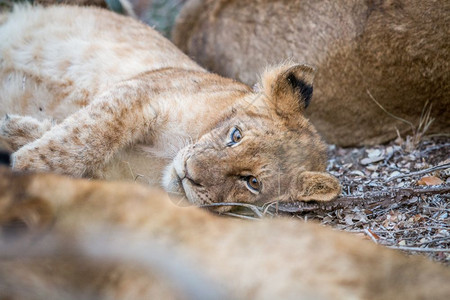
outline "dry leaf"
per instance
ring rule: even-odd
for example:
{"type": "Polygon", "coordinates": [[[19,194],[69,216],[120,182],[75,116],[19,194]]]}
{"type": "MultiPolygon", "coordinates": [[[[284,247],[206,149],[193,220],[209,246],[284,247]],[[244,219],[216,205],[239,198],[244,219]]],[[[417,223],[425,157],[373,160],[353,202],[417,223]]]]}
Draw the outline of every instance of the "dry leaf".
{"type": "Polygon", "coordinates": [[[345,223],[348,225],[352,225],[354,224],[353,220],[354,216],[353,214],[347,214],[345,217],[345,223]]]}
{"type": "Polygon", "coordinates": [[[424,220],[424,218],[421,214],[417,214],[413,216],[409,219],[409,221],[414,222],[420,222],[424,220]]]}
{"type": "Polygon", "coordinates": [[[443,183],[443,182],[440,178],[433,176],[424,176],[426,177],[422,177],[417,183],[419,185],[428,185],[426,186],[439,185],[443,183]]]}

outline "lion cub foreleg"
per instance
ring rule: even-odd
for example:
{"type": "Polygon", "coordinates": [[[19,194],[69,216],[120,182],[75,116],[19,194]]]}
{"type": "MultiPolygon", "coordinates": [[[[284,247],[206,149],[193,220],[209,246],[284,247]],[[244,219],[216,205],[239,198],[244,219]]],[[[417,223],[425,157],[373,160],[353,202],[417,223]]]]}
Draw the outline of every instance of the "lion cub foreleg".
{"type": "Polygon", "coordinates": [[[97,98],[89,105],[65,119],[62,123],[53,127],[40,138],[26,145],[13,154],[12,164],[14,169],[25,170],[50,171],[78,177],[87,176],[93,171],[109,161],[118,151],[144,138],[155,122],[156,112],[150,104],[152,92],[139,86],[139,80],[130,80],[119,84],[97,98]]]}

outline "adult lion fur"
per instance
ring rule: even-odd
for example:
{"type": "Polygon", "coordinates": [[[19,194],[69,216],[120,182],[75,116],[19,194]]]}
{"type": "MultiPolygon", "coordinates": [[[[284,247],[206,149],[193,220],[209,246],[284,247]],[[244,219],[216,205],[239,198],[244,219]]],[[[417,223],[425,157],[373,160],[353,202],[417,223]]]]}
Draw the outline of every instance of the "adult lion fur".
{"type": "Polygon", "coordinates": [[[431,116],[435,118],[427,133],[449,134],[450,125],[450,12],[450,1],[433,1],[429,0],[337,1],[326,0],[316,1],[297,0],[291,1],[260,0],[252,1],[222,0],[189,0],[179,16],[173,31],[173,41],[178,47],[203,66],[214,72],[240,80],[248,84],[257,82],[259,70],[267,65],[290,59],[307,63],[317,68],[314,90],[315,99],[307,113],[327,142],[344,146],[369,145],[387,142],[397,136],[397,128],[401,134],[415,134],[423,112],[431,104],[431,116]],[[413,125],[403,122],[400,117],[413,125]]]}

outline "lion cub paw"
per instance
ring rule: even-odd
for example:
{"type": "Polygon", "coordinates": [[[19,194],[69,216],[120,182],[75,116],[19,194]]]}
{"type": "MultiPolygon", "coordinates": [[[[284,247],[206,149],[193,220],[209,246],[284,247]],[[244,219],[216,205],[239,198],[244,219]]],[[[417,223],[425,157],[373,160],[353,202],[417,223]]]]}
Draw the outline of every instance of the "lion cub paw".
{"type": "Polygon", "coordinates": [[[49,172],[73,176],[74,177],[82,177],[86,169],[86,165],[83,160],[84,156],[77,160],[77,149],[73,150],[70,144],[66,142],[58,142],[58,139],[46,138],[47,135],[39,139],[22,147],[17,151],[12,154],[12,166],[13,170],[24,171],[49,172]]]}
{"type": "Polygon", "coordinates": [[[11,157],[12,162],[11,163],[13,169],[20,171],[28,171],[47,172],[51,171],[50,165],[46,162],[46,155],[41,153],[40,152],[38,147],[28,147],[31,145],[26,145],[18,150],[18,151],[13,153],[11,157]]]}
{"type": "Polygon", "coordinates": [[[0,138],[6,145],[10,150],[15,151],[27,144],[34,141],[38,139],[54,125],[53,121],[47,120],[40,121],[34,118],[28,116],[12,115],[7,115],[0,120],[0,138]]]}

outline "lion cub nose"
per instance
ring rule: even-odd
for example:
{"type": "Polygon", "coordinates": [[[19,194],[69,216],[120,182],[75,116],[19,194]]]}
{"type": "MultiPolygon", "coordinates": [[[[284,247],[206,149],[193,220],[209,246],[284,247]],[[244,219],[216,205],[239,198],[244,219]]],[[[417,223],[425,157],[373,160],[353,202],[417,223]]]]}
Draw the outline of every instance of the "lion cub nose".
{"type": "Polygon", "coordinates": [[[201,168],[200,170],[195,162],[195,159],[192,159],[192,157],[190,157],[185,161],[184,170],[185,178],[189,180],[193,183],[197,185],[203,185],[201,184],[202,180],[199,176],[199,172],[201,172],[201,168]]]}

